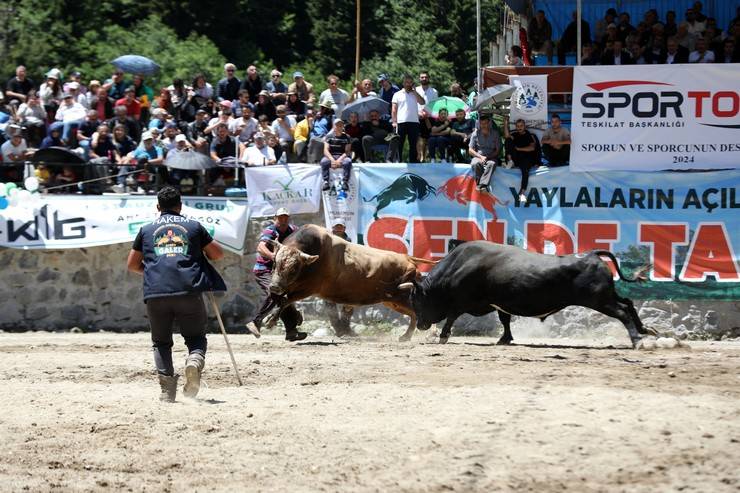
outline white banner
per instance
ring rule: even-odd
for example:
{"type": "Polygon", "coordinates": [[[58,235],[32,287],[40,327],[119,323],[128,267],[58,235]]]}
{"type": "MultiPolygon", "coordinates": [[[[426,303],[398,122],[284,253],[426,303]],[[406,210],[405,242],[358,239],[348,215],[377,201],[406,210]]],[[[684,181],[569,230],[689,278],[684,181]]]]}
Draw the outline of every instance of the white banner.
{"type": "MultiPolygon", "coordinates": [[[[141,227],[158,216],[156,197],[84,196],[86,197],[43,195],[40,201],[9,207],[0,211],[0,246],[11,248],[36,249],[58,249],[87,247],[132,242],[141,227]]],[[[226,249],[239,254],[243,253],[244,243],[249,215],[249,209],[245,200],[233,200],[221,198],[193,198],[183,197],[183,215],[200,222],[213,237],[226,249]]]]}
{"type": "Polygon", "coordinates": [[[510,123],[513,125],[519,119],[523,119],[528,129],[545,129],[548,122],[548,104],[547,75],[528,75],[526,76],[509,76],[510,84],[516,88],[511,97],[510,118],[510,123]]]}
{"type": "MultiPolygon", "coordinates": [[[[345,221],[346,233],[353,243],[357,243],[358,221],[359,203],[358,205],[359,188],[358,171],[356,167],[353,167],[350,182],[350,189],[346,192],[338,191],[334,189],[328,192],[322,193],[323,199],[324,211],[326,228],[331,230],[334,220],[340,218],[345,221]]],[[[332,171],[333,174],[342,174],[342,169],[332,171]]]]}
{"type": "Polygon", "coordinates": [[[292,164],[246,168],[247,194],[252,216],[257,217],[264,217],[273,216],[279,208],[284,207],[288,209],[291,214],[314,213],[319,211],[320,204],[321,172],[319,165],[301,164],[292,164]]]}
{"type": "Polygon", "coordinates": [[[598,66],[580,66],[574,68],[573,106],[571,131],[572,141],[570,169],[574,171],[632,170],[639,171],[733,168],[740,167],[740,64],[703,64],[699,65],[638,65],[614,67],[598,66]]]}

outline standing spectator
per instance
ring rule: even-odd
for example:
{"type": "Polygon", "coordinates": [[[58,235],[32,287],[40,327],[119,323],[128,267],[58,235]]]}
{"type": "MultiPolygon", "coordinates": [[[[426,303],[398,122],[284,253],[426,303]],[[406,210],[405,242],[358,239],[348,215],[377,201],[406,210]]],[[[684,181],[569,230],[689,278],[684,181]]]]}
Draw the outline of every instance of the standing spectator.
{"type": "Polygon", "coordinates": [[[257,69],[255,65],[250,65],[247,69],[246,74],[246,78],[241,82],[240,89],[246,89],[249,93],[249,101],[254,105],[258,99],[258,95],[262,90],[262,81],[257,69]]]}
{"type": "Polygon", "coordinates": [[[463,102],[466,98],[466,96],[460,83],[456,82],[454,82],[450,85],[449,92],[450,96],[453,97],[457,97],[463,100],[463,102]]]}
{"type": "Polygon", "coordinates": [[[35,89],[35,85],[32,79],[26,77],[26,67],[20,64],[16,69],[15,76],[7,81],[5,96],[11,104],[18,104],[26,102],[29,92],[35,89]]]}
{"type": "Polygon", "coordinates": [[[448,111],[445,109],[440,109],[438,113],[438,118],[433,121],[428,143],[429,153],[431,162],[436,162],[438,150],[442,162],[446,162],[447,150],[450,144],[450,137],[451,127],[448,116],[448,111]]]}
{"type": "Polygon", "coordinates": [[[403,77],[403,89],[394,94],[392,100],[392,123],[400,137],[399,148],[399,152],[402,153],[405,140],[408,140],[409,146],[409,161],[413,163],[419,162],[417,155],[417,142],[420,130],[419,123],[419,105],[425,105],[425,98],[413,89],[413,78],[408,74],[403,77]]]}
{"type": "Polygon", "coordinates": [[[297,93],[293,91],[288,91],[287,104],[287,109],[288,113],[295,116],[297,121],[301,121],[304,117],[307,110],[306,103],[300,100],[297,93]]]}
{"type": "Polygon", "coordinates": [[[696,50],[692,52],[689,56],[689,63],[713,63],[715,60],[715,53],[707,49],[707,41],[702,35],[696,39],[696,50]]]}
{"type": "MultiPolygon", "coordinates": [[[[128,135],[137,142],[141,134],[141,127],[137,121],[127,115],[127,110],[125,106],[116,106],[114,112],[114,117],[110,119],[106,122],[109,128],[114,128],[118,124],[124,125],[127,130],[127,135],[128,135]]],[[[152,128],[151,123],[164,121],[156,118],[150,122],[150,129],[152,128]]],[[[157,115],[159,116],[162,110],[158,110],[157,115]]],[[[162,128],[165,127],[163,123],[162,128]]]]}
{"type": "Polygon", "coordinates": [[[416,87],[416,91],[424,100],[424,104],[428,104],[435,100],[439,97],[436,89],[431,86],[430,82],[430,78],[428,72],[422,71],[419,76],[420,85],[416,87]]]}
{"type": "Polygon", "coordinates": [[[265,90],[267,90],[272,100],[276,105],[285,104],[287,100],[288,92],[288,86],[282,82],[282,74],[278,69],[273,69],[271,73],[271,80],[265,84],[265,90]]]}
{"type": "Polygon", "coordinates": [[[689,53],[694,51],[695,47],[696,35],[689,33],[689,26],[687,22],[683,22],[679,24],[677,33],[675,37],[678,43],[682,46],[687,49],[689,53]]]}
{"type": "Polygon", "coordinates": [[[46,118],[47,118],[46,112],[40,102],[35,90],[30,90],[25,98],[25,102],[21,103],[16,112],[18,122],[27,128],[28,142],[31,147],[36,147],[45,135],[46,118]]]}
{"type": "Polygon", "coordinates": [[[332,100],[326,100],[320,104],[320,110],[315,116],[311,126],[310,137],[308,144],[307,159],[309,164],[315,164],[319,162],[323,154],[325,138],[333,127],[334,113],[332,107],[333,103],[332,100]]]}
{"type": "Polygon", "coordinates": [[[216,92],[216,97],[217,101],[232,101],[236,99],[241,83],[239,79],[235,77],[236,66],[231,63],[224,64],[225,77],[218,82],[216,92]]]}
{"type": "Polygon", "coordinates": [[[706,27],[705,21],[698,21],[695,10],[692,7],[686,10],[685,18],[687,25],[688,33],[696,37],[702,36],[706,27]]]}
{"type": "Polygon", "coordinates": [[[136,120],[140,120],[141,114],[141,104],[136,99],[135,94],[135,90],[134,86],[130,86],[125,89],[124,93],[124,97],[116,101],[116,106],[123,106],[126,108],[126,112],[127,116],[132,118],[136,120]]]}
{"type": "Polygon", "coordinates": [[[256,107],[249,101],[249,91],[245,89],[240,89],[238,93],[238,99],[232,102],[231,107],[232,113],[236,119],[237,118],[241,117],[243,112],[243,108],[249,108],[253,114],[256,107]]]}
{"type": "Polygon", "coordinates": [[[95,105],[97,101],[97,95],[100,88],[100,82],[96,80],[91,80],[88,85],[88,91],[83,95],[86,99],[84,106],[88,109],[95,109],[95,105]]]}
{"type": "Polygon", "coordinates": [[[274,104],[271,99],[270,94],[267,90],[261,90],[258,96],[258,99],[254,106],[254,116],[258,118],[263,115],[267,117],[268,121],[271,122],[276,118],[276,109],[274,104]]]}
{"type": "Polygon", "coordinates": [[[468,148],[470,139],[475,127],[475,122],[471,119],[467,119],[464,110],[458,109],[455,113],[455,119],[451,122],[450,141],[450,155],[448,159],[452,162],[459,162],[458,160],[463,157],[461,151],[465,152],[468,148]]]}
{"type": "Polygon", "coordinates": [[[626,65],[635,64],[629,52],[625,51],[622,46],[622,41],[617,39],[613,43],[612,50],[605,53],[601,60],[601,65],[626,65]]]}
{"type": "Polygon", "coordinates": [[[344,123],[341,119],[337,118],[334,122],[333,130],[327,134],[324,144],[323,156],[320,162],[323,182],[322,190],[327,191],[331,188],[330,181],[330,169],[336,169],[341,167],[343,169],[342,190],[348,191],[352,167],[352,163],[351,154],[352,150],[350,137],[344,132],[344,123]]]}
{"type": "Polygon", "coordinates": [[[669,64],[677,64],[688,63],[688,58],[689,54],[688,50],[684,47],[680,45],[675,37],[670,37],[667,41],[666,57],[664,63],[669,64]]]}
{"type": "Polygon", "coordinates": [[[124,91],[129,85],[124,79],[124,72],[116,68],[110,79],[105,80],[102,87],[104,87],[108,92],[109,97],[114,100],[117,100],[124,97],[124,91]]]}
{"type": "Polygon", "coordinates": [[[349,94],[344,90],[338,87],[339,80],[337,76],[331,75],[327,78],[328,88],[321,93],[319,97],[319,105],[328,100],[333,101],[333,107],[335,114],[340,115],[346,104],[349,100],[349,94]]]}
{"type": "Polygon", "coordinates": [[[613,8],[608,8],[603,18],[597,21],[594,27],[594,40],[599,41],[603,39],[607,34],[607,30],[610,25],[614,24],[616,30],[617,15],[617,11],[613,8]]]}
{"type": "Polygon", "coordinates": [[[419,135],[416,146],[418,162],[423,163],[427,162],[429,158],[427,143],[431,135],[432,121],[427,111],[422,111],[419,117],[419,135]]]}
{"type": "Polygon", "coordinates": [[[504,118],[504,129],[506,141],[506,148],[507,160],[521,170],[521,181],[519,193],[519,200],[523,205],[528,201],[525,193],[528,186],[529,174],[530,169],[538,164],[536,137],[527,130],[523,119],[517,120],[515,124],[515,132],[509,133],[509,123],[508,118],[504,118]]]}
{"type": "Polygon", "coordinates": [[[678,26],[676,20],[676,14],[674,10],[668,10],[666,13],[666,21],[664,27],[664,33],[666,37],[676,36],[678,26]]]}
{"type": "Polygon", "coordinates": [[[385,156],[385,160],[389,162],[399,162],[399,143],[400,139],[389,122],[386,120],[380,120],[380,113],[376,110],[369,112],[369,121],[362,124],[363,130],[361,139],[363,150],[363,154],[366,160],[372,160],[372,150],[374,146],[387,145],[387,150],[385,156]]]}
{"type": "Polygon", "coordinates": [[[265,135],[261,133],[257,133],[254,137],[254,145],[245,148],[241,154],[240,161],[252,166],[264,166],[273,165],[277,163],[276,157],[273,149],[266,144],[266,139],[265,135]]]}
{"type": "Polygon", "coordinates": [[[571,140],[569,130],[561,125],[561,120],[558,114],[551,115],[551,126],[543,133],[541,142],[542,144],[542,150],[551,167],[562,166],[567,165],[569,161],[571,140]]]}
{"type": "Polygon", "coordinates": [[[310,107],[312,107],[315,102],[315,95],[313,85],[304,80],[303,72],[297,71],[293,75],[294,82],[289,85],[288,90],[290,92],[294,92],[298,95],[298,99],[310,107]]]}
{"type": "Polygon", "coordinates": [[[528,41],[531,52],[535,55],[543,53],[547,56],[548,65],[552,64],[553,53],[552,34],[552,27],[550,23],[546,18],[544,10],[538,10],[534,18],[530,23],[527,32],[528,41]]]}
{"type": "Polygon", "coordinates": [[[702,12],[703,5],[701,1],[695,1],[693,5],[693,10],[696,21],[701,22],[706,22],[707,18],[702,12]]]}
{"type": "Polygon", "coordinates": [[[84,121],[86,117],[86,110],[82,105],[75,101],[71,94],[65,93],[63,96],[63,101],[56,113],[55,119],[63,123],[63,130],[62,139],[66,145],[70,146],[73,137],[73,133],[84,121]]]}
{"type": "MultiPolygon", "coordinates": [[[[568,24],[562,35],[557,47],[558,65],[565,65],[566,59],[566,53],[573,51],[577,49],[577,14],[574,10],[572,14],[572,22],[568,24]]],[[[588,23],[582,17],[581,22],[581,45],[591,42],[590,27],[588,23]]]]}
{"type": "Polygon", "coordinates": [[[271,128],[278,140],[278,144],[282,151],[281,155],[286,153],[288,162],[295,162],[295,156],[293,152],[294,137],[293,130],[296,125],[296,120],[294,116],[287,114],[287,109],[285,105],[278,105],[276,109],[276,118],[272,123],[271,128]]]}
{"type": "Polygon", "coordinates": [[[59,70],[54,68],[49,71],[46,75],[46,80],[39,90],[39,96],[42,104],[50,119],[54,119],[55,114],[61,103],[63,94],[60,81],[61,73],[59,70]]]}
{"type": "Polygon", "coordinates": [[[358,99],[370,96],[378,96],[373,90],[373,82],[369,79],[365,79],[360,82],[355,84],[351,94],[348,102],[352,102],[358,99]]]}
{"type": "Polygon", "coordinates": [[[499,156],[501,148],[501,137],[499,133],[492,125],[492,121],[489,115],[484,114],[480,116],[480,127],[472,132],[468,151],[473,158],[471,161],[471,167],[474,174],[478,190],[485,191],[490,191],[491,181],[496,168],[499,162],[499,156]]]}
{"type": "Polygon", "coordinates": [[[619,17],[619,22],[617,26],[617,35],[620,40],[624,43],[629,35],[636,31],[635,27],[630,23],[631,18],[628,12],[622,12],[619,17]]]}
{"type": "Polygon", "coordinates": [[[392,83],[389,78],[388,74],[379,74],[378,80],[380,87],[379,97],[385,101],[390,105],[392,105],[392,99],[394,94],[400,90],[399,87],[392,83]]]}

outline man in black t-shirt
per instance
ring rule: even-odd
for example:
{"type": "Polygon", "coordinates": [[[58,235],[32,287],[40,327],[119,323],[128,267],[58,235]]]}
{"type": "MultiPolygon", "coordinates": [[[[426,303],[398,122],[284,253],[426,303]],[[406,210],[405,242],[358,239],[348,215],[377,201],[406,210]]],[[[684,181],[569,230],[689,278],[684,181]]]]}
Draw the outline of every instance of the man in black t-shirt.
{"type": "Polygon", "coordinates": [[[16,76],[7,81],[6,90],[6,99],[13,103],[14,100],[20,103],[26,102],[27,96],[30,91],[35,88],[34,81],[26,77],[26,67],[21,65],[16,68],[16,76]]]}
{"type": "Polygon", "coordinates": [[[326,191],[330,189],[330,169],[343,168],[343,172],[342,189],[346,191],[349,189],[349,184],[352,167],[351,150],[351,140],[349,136],[344,133],[344,122],[339,119],[335,119],[333,129],[325,136],[323,156],[320,162],[323,182],[322,190],[326,191]]]}
{"type": "Polygon", "coordinates": [[[168,186],[159,190],[157,208],[161,214],[159,218],[141,228],[134,242],[127,261],[127,270],[144,275],[144,299],[150,323],[155,362],[162,391],[160,401],[175,402],[178,376],[174,374],[172,359],[172,334],[173,322],[177,322],[188,349],[185,371],[186,380],[183,392],[186,397],[195,397],[199,389],[201,372],[204,366],[207,346],[206,333],[207,316],[202,296],[203,291],[225,291],[226,287],[221,277],[209,263],[207,259],[216,260],[223,258],[223,251],[201,224],[180,214],[182,206],[179,191],[168,186]]]}

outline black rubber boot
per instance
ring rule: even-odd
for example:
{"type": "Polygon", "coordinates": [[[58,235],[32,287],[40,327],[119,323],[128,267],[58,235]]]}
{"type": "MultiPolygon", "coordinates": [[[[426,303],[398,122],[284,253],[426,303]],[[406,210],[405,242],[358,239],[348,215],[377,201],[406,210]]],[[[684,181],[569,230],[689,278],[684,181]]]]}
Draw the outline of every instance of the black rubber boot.
{"type": "Polygon", "coordinates": [[[183,390],[183,394],[185,397],[192,398],[196,397],[199,391],[200,385],[201,375],[205,362],[204,356],[199,353],[191,353],[186,360],[185,373],[185,382],[183,390]]]}
{"type": "Polygon", "coordinates": [[[285,340],[293,342],[303,340],[307,337],[307,333],[305,332],[300,332],[294,329],[294,330],[290,331],[286,331],[286,333],[285,340]]]}
{"type": "Polygon", "coordinates": [[[158,376],[161,389],[160,401],[173,403],[176,399],[178,375],[170,376],[159,374],[158,376]]]}

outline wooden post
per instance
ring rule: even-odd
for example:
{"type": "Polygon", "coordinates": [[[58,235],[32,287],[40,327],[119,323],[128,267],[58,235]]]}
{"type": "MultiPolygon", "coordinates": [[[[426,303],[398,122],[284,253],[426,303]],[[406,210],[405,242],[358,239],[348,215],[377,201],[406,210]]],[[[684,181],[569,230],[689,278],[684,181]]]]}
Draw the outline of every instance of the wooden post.
{"type": "Polygon", "coordinates": [[[356,0],[356,46],[355,69],[355,81],[359,81],[360,57],[360,26],[361,18],[360,14],[361,10],[361,0],[356,0]]]}

